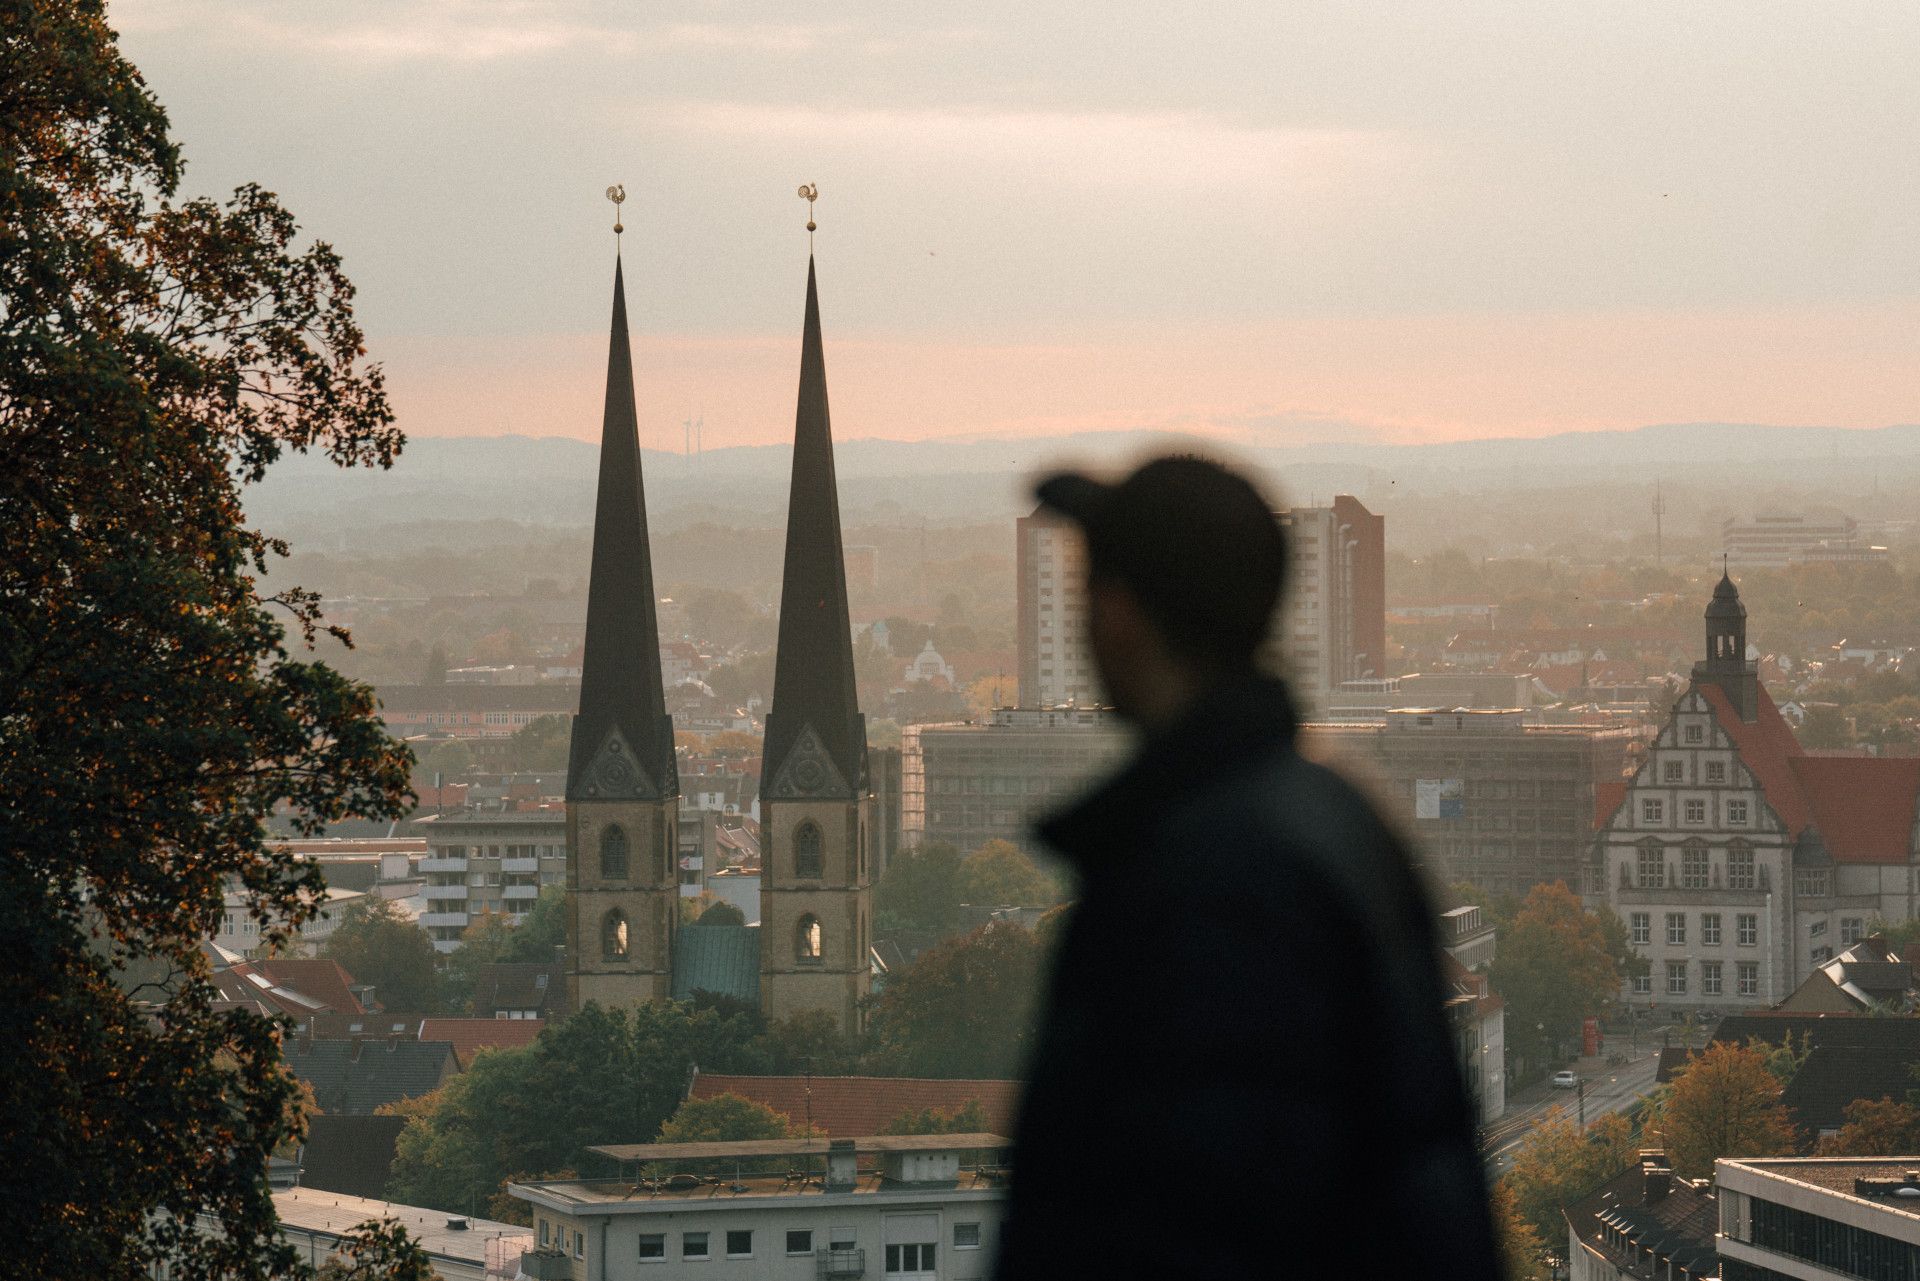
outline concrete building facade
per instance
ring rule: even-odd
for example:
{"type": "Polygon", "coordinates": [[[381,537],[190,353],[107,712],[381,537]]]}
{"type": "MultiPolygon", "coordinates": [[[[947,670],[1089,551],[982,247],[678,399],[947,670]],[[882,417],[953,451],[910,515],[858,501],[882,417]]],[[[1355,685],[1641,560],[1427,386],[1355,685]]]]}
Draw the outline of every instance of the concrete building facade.
{"type": "Polygon", "coordinates": [[[993,839],[1006,840],[1032,853],[1040,850],[1030,827],[1035,818],[1067,803],[1115,765],[1133,743],[1133,734],[1108,707],[998,708],[986,724],[926,725],[903,737],[903,776],[921,785],[919,829],[906,835],[911,844],[945,842],[967,853],[993,839]]]}
{"type": "Polygon", "coordinates": [[[1308,724],[1302,728],[1302,751],[1338,766],[1374,791],[1388,814],[1413,838],[1416,854],[1432,886],[1468,881],[1492,892],[1523,895],[1536,884],[1562,881],[1578,894],[1598,887],[1591,869],[1595,817],[1617,791],[1635,734],[1627,729],[1529,724],[1520,710],[1445,710],[1429,708],[1385,711],[1376,724],[1308,724]]]}
{"type": "Polygon", "coordinates": [[[434,939],[436,949],[447,953],[458,947],[461,933],[478,915],[492,910],[518,919],[531,910],[543,886],[565,883],[568,865],[568,824],[562,807],[529,811],[488,813],[472,811],[432,815],[415,821],[414,831],[426,837],[428,850],[417,866],[426,883],[421,894],[426,903],[419,922],[434,939]]]}
{"type": "Polygon", "coordinates": [[[1723,1158],[1714,1163],[1720,1226],[1717,1242],[1722,1281],[1893,1281],[1920,1276],[1920,1156],[1892,1158],[1723,1158]]]}
{"type": "Polygon", "coordinates": [[[521,1268],[532,1281],[620,1281],[711,1272],[715,1278],[745,1281],[839,1281],[880,1276],[906,1281],[982,1281],[991,1275],[1006,1193],[1000,1155],[1008,1140],[989,1134],[611,1146],[593,1150],[628,1167],[661,1162],[669,1172],[699,1161],[727,1171],[723,1195],[699,1175],[668,1173],[661,1177],[512,1183],[508,1192],[529,1204],[534,1220],[534,1249],[522,1257],[521,1268]]]}

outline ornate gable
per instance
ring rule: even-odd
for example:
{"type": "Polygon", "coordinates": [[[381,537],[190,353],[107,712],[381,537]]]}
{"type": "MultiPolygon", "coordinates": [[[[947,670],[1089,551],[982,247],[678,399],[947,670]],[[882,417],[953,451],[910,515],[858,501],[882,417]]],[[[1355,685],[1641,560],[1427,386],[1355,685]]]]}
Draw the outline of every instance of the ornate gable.
{"type": "Polygon", "coordinates": [[[652,800],[658,795],[653,782],[616,726],[610,730],[584,774],[582,793],[586,798],[598,800],[652,800]]]}
{"type": "Polygon", "coordinates": [[[845,799],[852,790],[811,724],[803,724],[801,731],[771,784],[765,790],[765,798],[771,800],[845,799]]]}

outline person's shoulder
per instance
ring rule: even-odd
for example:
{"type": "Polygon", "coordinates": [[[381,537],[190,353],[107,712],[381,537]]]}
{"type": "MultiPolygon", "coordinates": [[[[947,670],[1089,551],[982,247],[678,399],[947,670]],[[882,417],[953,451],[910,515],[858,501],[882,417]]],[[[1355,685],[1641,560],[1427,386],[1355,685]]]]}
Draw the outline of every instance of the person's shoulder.
{"type": "Polygon", "coordinates": [[[1336,882],[1361,885],[1384,876],[1396,876],[1409,865],[1409,856],[1401,840],[1361,790],[1335,770],[1307,759],[1289,747],[1269,753],[1224,777],[1192,799],[1184,819],[1193,828],[1229,831],[1245,866],[1281,873],[1313,873],[1336,882]]]}

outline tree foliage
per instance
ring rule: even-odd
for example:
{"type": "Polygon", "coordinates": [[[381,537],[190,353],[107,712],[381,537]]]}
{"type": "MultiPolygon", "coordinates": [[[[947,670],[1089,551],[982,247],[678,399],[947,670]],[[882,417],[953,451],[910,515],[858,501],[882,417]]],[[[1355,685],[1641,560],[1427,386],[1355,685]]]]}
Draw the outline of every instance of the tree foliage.
{"type": "Polygon", "coordinates": [[[962,855],[953,845],[936,841],[917,849],[903,849],[892,855],[875,891],[875,913],[906,928],[942,932],[953,928],[959,920],[962,901],[962,855]]]}
{"type": "Polygon", "coordinates": [[[0,765],[0,953],[8,958],[0,992],[15,1070],[0,1075],[0,1112],[8,1117],[0,1189],[15,1224],[12,1252],[49,1276],[258,1276],[290,1265],[275,1235],[264,1160],[284,1135],[291,1082],[279,1066],[274,1028],[253,1013],[215,1011],[200,941],[214,934],[229,883],[270,926],[264,943],[285,945],[324,900],[319,870],[268,848],[264,821],[284,808],[302,831],[353,814],[385,819],[403,813],[410,759],[375,717],[373,693],[305,654],[325,629],[316,596],[289,586],[266,596],[262,578],[286,547],[245,524],[242,492],[287,450],[318,450],[343,465],[390,464],[400,447],[377,367],[367,366],[340,259],[323,243],[300,248],[296,222],[271,193],[246,185],[225,202],[176,199],[182,162],[163,110],[119,48],[98,0],[12,0],[0,44],[0,765]],[[134,965],[166,975],[153,986],[118,981],[134,965]]]}
{"type": "Polygon", "coordinates": [[[731,1093],[723,1093],[709,1098],[685,1100],[661,1127],[658,1141],[666,1143],[776,1139],[799,1136],[799,1130],[788,1116],[762,1104],[731,1093]]]}
{"type": "Polygon", "coordinates": [[[905,974],[891,978],[874,1006],[870,1026],[873,1048],[870,1060],[876,1071],[908,1076],[958,1078],[1010,1078],[1022,1071],[1039,983],[1042,952],[1031,933],[1015,925],[996,924],[943,943],[923,953],[905,974]]]}
{"type": "Polygon", "coordinates": [[[371,895],[347,906],[341,921],[327,941],[322,954],[338,962],[357,982],[374,986],[374,998],[385,1008],[401,1011],[438,1012],[441,1008],[441,977],[436,971],[437,955],[430,936],[390,900],[371,895]]]}
{"type": "Polygon", "coordinates": [[[1544,1237],[1520,1213],[1517,1195],[1508,1181],[1500,1180],[1492,1186],[1490,1199],[1495,1232],[1502,1260],[1505,1281],[1546,1281],[1549,1274],[1545,1258],[1546,1251],[1544,1237]]]}
{"type": "Polygon", "coordinates": [[[1577,1036],[1583,1019],[1597,1014],[1618,995],[1620,976],[1599,917],[1585,910],[1578,899],[1563,883],[1535,886],[1523,902],[1489,969],[1490,985],[1507,1000],[1507,1043],[1532,1063],[1546,1063],[1555,1047],[1577,1036]]]}
{"type": "Polygon", "coordinates": [[[960,893],[964,902],[984,906],[1045,907],[1059,899],[1059,888],[1052,878],[1012,842],[996,839],[986,843],[965,858],[960,867],[960,893]]]}
{"type": "Polygon", "coordinates": [[[1846,1123],[1837,1133],[1821,1138],[1816,1153],[1822,1157],[1906,1157],[1920,1151],[1920,1109],[1912,1101],[1883,1098],[1879,1100],[1857,1100],[1847,1105],[1845,1112],[1846,1123]]]}
{"type": "Polygon", "coordinates": [[[1792,1153],[1797,1137],[1781,1098],[1782,1086],[1761,1050],[1717,1041],[1691,1059],[1676,1077],[1656,1119],[1648,1122],[1649,1132],[1657,1130],[1663,1137],[1675,1174],[1694,1179],[1711,1175],[1715,1159],[1731,1155],[1759,1157],[1792,1153]]]}
{"type": "Polygon", "coordinates": [[[431,1094],[393,1109],[409,1119],[400,1137],[388,1189],[391,1199],[455,1212],[488,1201],[507,1179],[522,1172],[580,1168],[590,1146],[612,1142],[650,1142],[680,1105],[695,1065],[711,1071],[757,1073],[767,1071],[770,1059],[752,1020],[674,1002],[608,1010],[591,1002],[571,1019],[545,1028],[533,1046],[478,1054],[472,1066],[431,1094]]]}
{"type": "Polygon", "coordinates": [[[979,1099],[968,1099],[963,1105],[953,1109],[929,1108],[904,1112],[890,1121],[881,1132],[888,1135],[928,1135],[985,1133],[988,1127],[984,1109],[979,1099]]]}
{"type": "Polygon", "coordinates": [[[1633,1166],[1638,1151],[1633,1126],[1616,1112],[1601,1116],[1583,1131],[1563,1109],[1556,1109],[1535,1128],[1516,1153],[1512,1167],[1500,1183],[1513,1196],[1513,1214],[1541,1241],[1557,1241],[1565,1237],[1561,1211],[1633,1166]]]}
{"type": "Polygon", "coordinates": [[[537,717],[516,731],[509,740],[503,765],[509,772],[554,772],[563,770],[567,767],[571,730],[571,718],[560,713],[537,717]]]}

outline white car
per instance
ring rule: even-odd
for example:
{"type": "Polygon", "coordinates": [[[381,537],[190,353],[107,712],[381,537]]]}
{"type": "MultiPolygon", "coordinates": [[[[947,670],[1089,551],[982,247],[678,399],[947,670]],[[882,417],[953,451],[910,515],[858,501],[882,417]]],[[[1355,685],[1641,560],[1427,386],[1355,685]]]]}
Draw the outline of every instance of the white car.
{"type": "Polygon", "coordinates": [[[1550,1082],[1554,1088],[1564,1088],[1571,1089],[1576,1087],[1578,1083],[1577,1074],[1572,1070],[1561,1070],[1553,1075],[1550,1082]]]}

